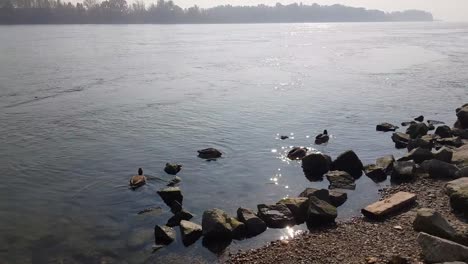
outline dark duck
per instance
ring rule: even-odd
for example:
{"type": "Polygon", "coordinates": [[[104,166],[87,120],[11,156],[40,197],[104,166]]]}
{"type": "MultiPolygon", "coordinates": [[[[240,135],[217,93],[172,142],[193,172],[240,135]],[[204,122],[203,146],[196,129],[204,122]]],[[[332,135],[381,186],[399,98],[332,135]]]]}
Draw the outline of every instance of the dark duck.
{"type": "Polygon", "coordinates": [[[327,130],[324,130],[323,133],[320,134],[316,136],[315,140],[315,144],[323,144],[328,142],[329,140],[329,136],[327,130]]]}

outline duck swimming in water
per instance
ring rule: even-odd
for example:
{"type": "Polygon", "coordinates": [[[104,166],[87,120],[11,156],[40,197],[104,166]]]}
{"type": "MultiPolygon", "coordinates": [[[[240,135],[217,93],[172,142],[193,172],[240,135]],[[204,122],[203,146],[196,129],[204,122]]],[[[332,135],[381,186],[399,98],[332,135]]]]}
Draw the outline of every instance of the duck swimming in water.
{"type": "Polygon", "coordinates": [[[324,130],[322,134],[317,135],[315,139],[315,144],[321,144],[325,143],[329,141],[329,136],[327,130],[324,130]]]}
{"type": "Polygon", "coordinates": [[[138,171],[138,175],[135,175],[131,177],[129,183],[130,187],[135,189],[136,188],[140,187],[146,183],[146,178],[143,174],[143,172],[142,168],[139,168],[138,171]]]}

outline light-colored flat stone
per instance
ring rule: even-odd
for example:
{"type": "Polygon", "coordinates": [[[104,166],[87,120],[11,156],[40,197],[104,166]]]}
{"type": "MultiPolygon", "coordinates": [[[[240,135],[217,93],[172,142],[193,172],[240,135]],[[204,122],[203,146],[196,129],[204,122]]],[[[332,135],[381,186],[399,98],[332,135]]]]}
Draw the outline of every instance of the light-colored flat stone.
{"type": "Polygon", "coordinates": [[[444,262],[459,261],[468,261],[468,247],[462,245],[454,242],[424,233],[419,233],[417,240],[421,247],[424,258],[427,262],[432,263],[444,262]]]}
{"type": "Polygon", "coordinates": [[[468,177],[464,177],[448,182],[445,186],[445,190],[446,194],[450,196],[451,195],[456,192],[464,188],[468,187],[468,177]]]}
{"type": "Polygon", "coordinates": [[[412,204],[416,201],[416,195],[411,193],[405,192],[399,192],[384,200],[379,201],[368,206],[361,210],[364,215],[369,218],[381,218],[405,208],[412,204]]]}
{"type": "MultiPolygon", "coordinates": [[[[468,166],[468,144],[466,144],[462,146],[454,150],[454,151],[452,159],[452,163],[459,165],[461,165],[468,166]]],[[[459,167],[464,167],[462,166],[461,166],[459,167]]]]}

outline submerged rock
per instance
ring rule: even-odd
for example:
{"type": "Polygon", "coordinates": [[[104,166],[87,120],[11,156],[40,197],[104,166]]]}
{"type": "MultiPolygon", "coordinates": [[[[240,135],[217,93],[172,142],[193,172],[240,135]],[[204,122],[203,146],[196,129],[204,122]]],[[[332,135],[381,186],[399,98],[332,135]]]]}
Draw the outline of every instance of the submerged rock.
{"type": "Polygon", "coordinates": [[[292,213],[287,206],[283,204],[268,205],[262,204],[258,204],[258,216],[266,223],[268,227],[273,228],[284,228],[287,226],[291,226],[295,225],[294,217],[292,213]]]}
{"type": "Polygon", "coordinates": [[[198,157],[205,159],[216,159],[221,157],[222,155],[222,153],[218,150],[214,148],[205,148],[207,149],[198,150],[198,157]]]}
{"type": "Polygon", "coordinates": [[[355,178],[359,178],[362,174],[363,168],[363,164],[354,151],[350,150],[348,150],[341,154],[332,162],[331,167],[332,170],[344,171],[349,173],[349,174],[355,178]]]}
{"type": "Polygon", "coordinates": [[[303,158],[307,155],[307,148],[299,147],[294,147],[288,152],[287,157],[291,160],[299,160],[303,158]]]}
{"type": "Polygon", "coordinates": [[[364,169],[365,174],[375,182],[381,182],[386,180],[387,176],[387,175],[384,169],[374,164],[370,164],[365,166],[364,169]]]}
{"type": "Polygon", "coordinates": [[[185,246],[189,246],[198,240],[202,235],[202,228],[200,225],[184,220],[183,219],[180,223],[180,228],[182,239],[182,241],[185,246]]]}
{"type": "Polygon", "coordinates": [[[429,234],[443,238],[452,240],[456,234],[456,230],[445,220],[441,214],[432,209],[426,208],[422,208],[417,211],[416,217],[413,223],[413,227],[415,231],[428,233],[429,234]]]}
{"type": "Polygon", "coordinates": [[[428,173],[431,178],[443,178],[454,179],[456,176],[456,174],[459,169],[454,165],[449,163],[434,159],[425,161],[421,164],[421,168],[427,173],[428,173]]]}
{"type": "Polygon", "coordinates": [[[302,159],[302,165],[303,171],[306,176],[309,180],[313,179],[320,178],[327,172],[329,171],[331,162],[331,158],[329,156],[322,154],[318,153],[314,153],[308,155],[303,158],[302,159]]]}
{"type": "Polygon", "coordinates": [[[353,190],[356,188],[355,179],[348,173],[344,171],[331,171],[326,174],[325,175],[329,182],[330,182],[329,189],[337,189],[335,188],[342,189],[346,189],[353,190]]]}
{"type": "Polygon", "coordinates": [[[376,127],[376,131],[381,131],[385,132],[394,131],[398,129],[399,127],[389,123],[383,122],[385,123],[378,124],[376,127]]]}
{"type": "Polygon", "coordinates": [[[142,248],[147,245],[152,243],[153,237],[153,232],[151,232],[151,229],[138,229],[140,230],[133,231],[129,236],[127,240],[127,246],[132,249],[135,249],[142,248]]]}
{"type": "Polygon", "coordinates": [[[173,187],[180,183],[182,179],[178,176],[176,176],[172,179],[171,179],[167,185],[169,187],[173,187]]]}
{"type": "Polygon", "coordinates": [[[424,260],[430,263],[446,262],[455,261],[468,261],[468,247],[462,245],[445,239],[430,235],[426,233],[420,232],[417,238],[418,243],[422,249],[422,253],[424,260]]]}
{"type": "Polygon", "coordinates": [[[170,207],[173,203],[175,201],[180,202],[178,203],[182,204],[183,198],[183,196],[179,187],[167,187],[158,191],[157,192],[165,203],[170,207]]]}
{"type": "Polygon", "coordinates": [[[244,223],[246,227],[247,237],[252,237],[258,235],[262,233],[266,230],[267,227],[265,222],[254,213],[251,209],[243,208],[238,208],[237,213],[237,217],[240,221],[244,223]]]}
{"type": "Polygon", "coordinates": [[[187,221],[192,219],[193,217],[193,215],[189,212],[183,209],[181,211],[176,213],[175,215],[168,219],[168,220],[166,225],[170,227],[174,227],[179,225],[182,220],[186,220],[187,221]]]}
{"type": "Polygon", "coordinates": [[[327,202],[317,198],[317,197],[312,196],[309,198],[308,205],[307,216],[306,221],[308,226],[311,227],[320,226],[332,223],[334,223],[337,216],[337,208],[327,202]]]}
{"type": "Polygon", "coordinates": [[[181,170],[182,166],[183,165],[177,164],[166,163],[164,170],[167,173],[172,175],[176,175],[181,170]]]}
{"type": "Polygon", "coordinates": [[[162,226],[156,225],[154,229],[155,243],[158,244],[167,245],[171,243],[175,240],[176,236],[176,234],[173,228],[166,226],[162,226]]]}

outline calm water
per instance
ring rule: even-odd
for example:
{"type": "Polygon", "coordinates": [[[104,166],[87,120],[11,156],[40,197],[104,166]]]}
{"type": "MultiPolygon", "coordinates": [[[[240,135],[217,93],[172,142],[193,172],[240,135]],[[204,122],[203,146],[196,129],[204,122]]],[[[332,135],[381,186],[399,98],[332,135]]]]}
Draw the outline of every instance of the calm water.
{"type": "MultiPolygon", "coordinates": [[[[292,146],[308,146],[335,157],[344,150],[354,149],[366,164],[385,154],[402,155],[393,147],[389,134],[375,132],[375,124],[384,121],[398,123],[420,114],[452,124],[456,107],[466,102],[468,91],[468,24],[430,23],[352,23],[344,24],[189,25],[47,26],[20,26],[0,27],[0,151],[0,263],[96,263],[118,259],[123,263],[189,263],[195,260],[216,261],[218,257],[202,246],[201,240],[187,249],[179,241],[151,255],[152,229],[155,224],[164,224],[171,214],[156,193],[166,182],[154,180],[136,191],[127,189],[128,178],[141,166],[147,174],[170,180],[163,170],[165,162],[181,162],[184,166],[181,174],[185,208],[197,215],[192,221],[200,223],[203,210],[215,207],[222,208],[233,215],[238,206],[255,208],[257,203],[273,203],[285,196],[295,196],[308,186],[326,187],[328,182],[311,183],[304,177],[299,163],[284,161],[283,154],[292,146]],[[214,146],[224,152],[224,158],[209,163],[196,157],[196,150],[214,146]],[[333,136],[327,146],[314,146],[312,137],[326,128],[333,136]],[[159,206],[163,209],[149,215],[136,215],[141,209],[159,206]],[[290,140],[279,141],[277,134],[293,136],[290,140]],[[135,234],[139,234],[144,244],[133,242],[135,234]]],[[[363,175],[345,205],[338,210],[341,218],[358,215],[361,208],[378,197],[379,186],[363,175]]],[[[288,234],[287,230],[269,230],[263,234],[250,240],[233,242],[226,252],[263,244],[288,234]]]]}

